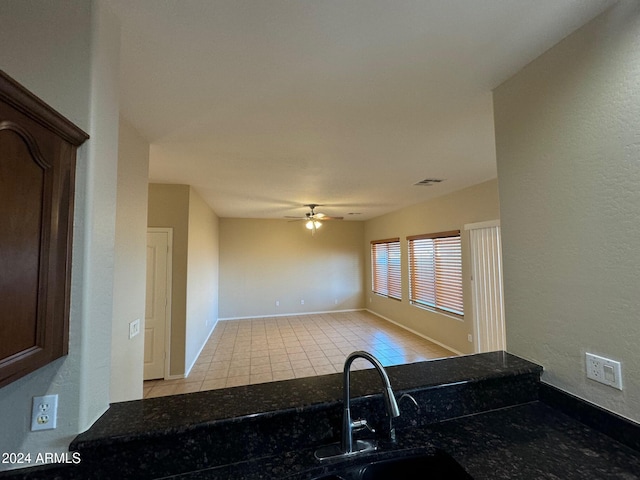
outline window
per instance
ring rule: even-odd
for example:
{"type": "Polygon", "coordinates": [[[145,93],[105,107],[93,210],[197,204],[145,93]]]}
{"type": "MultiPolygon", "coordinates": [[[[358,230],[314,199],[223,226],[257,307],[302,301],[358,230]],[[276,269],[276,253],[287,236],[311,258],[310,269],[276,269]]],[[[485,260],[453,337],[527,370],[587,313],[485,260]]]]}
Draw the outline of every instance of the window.
{"type": "Polygon", "coordinates": [[[372,289],[374,293],[386,296],[394,299],[401,300],[401,257],[400,242],[399,238],[392,239],[380,240],[371,242],[372,280],[372,289]]]}
{"type": "Polygon", "coordinates": [[[410,303],[455,315],[463,316],[461,248],[460,231],[420,235],[407,237],[409,254],[409,265],[410,303]]]}

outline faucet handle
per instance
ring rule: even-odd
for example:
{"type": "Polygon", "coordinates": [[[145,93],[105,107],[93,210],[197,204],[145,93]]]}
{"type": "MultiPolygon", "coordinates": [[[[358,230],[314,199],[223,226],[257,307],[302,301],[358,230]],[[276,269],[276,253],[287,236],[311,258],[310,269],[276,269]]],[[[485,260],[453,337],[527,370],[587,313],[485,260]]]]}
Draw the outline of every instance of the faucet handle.
{"type": "Polygon", "coordinates": [[[365,428],[367,428],[370,432],[375,433],[375,429],[372,428],[368,423],[366,419],[360,419],[353,421],[351,424],[352,430],[359,430],[365,428]]]}

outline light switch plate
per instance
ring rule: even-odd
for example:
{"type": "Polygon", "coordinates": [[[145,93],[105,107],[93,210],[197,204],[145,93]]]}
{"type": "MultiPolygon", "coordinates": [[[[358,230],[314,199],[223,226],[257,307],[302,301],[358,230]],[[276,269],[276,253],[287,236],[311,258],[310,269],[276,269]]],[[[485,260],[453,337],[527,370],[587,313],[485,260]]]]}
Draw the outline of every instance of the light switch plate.
{"type": "Polygon", "coordinates": [[[129,323],[129,339],[131,339],[140,333],[140,319],[137,319],[129,323]]]}

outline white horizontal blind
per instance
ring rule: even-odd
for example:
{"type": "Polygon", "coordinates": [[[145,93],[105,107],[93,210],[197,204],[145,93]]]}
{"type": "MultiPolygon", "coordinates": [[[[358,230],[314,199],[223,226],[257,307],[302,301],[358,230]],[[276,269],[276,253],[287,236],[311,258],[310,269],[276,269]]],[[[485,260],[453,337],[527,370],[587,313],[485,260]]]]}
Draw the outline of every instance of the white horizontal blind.
{"type": "Polygon", "coordinates": [[[461,243],[459,231],[453,231],[407,237],[409,253],[410,301],[415,304],[429,307],[457,315],[464,316],[462,281],[461,243]]]}
{"type": "Polygon", "coordinates": [[[371,241],[372,274],[372,292],[399,300],[401,299],[401,254],[399,237],[392,239],[371,241]]]}

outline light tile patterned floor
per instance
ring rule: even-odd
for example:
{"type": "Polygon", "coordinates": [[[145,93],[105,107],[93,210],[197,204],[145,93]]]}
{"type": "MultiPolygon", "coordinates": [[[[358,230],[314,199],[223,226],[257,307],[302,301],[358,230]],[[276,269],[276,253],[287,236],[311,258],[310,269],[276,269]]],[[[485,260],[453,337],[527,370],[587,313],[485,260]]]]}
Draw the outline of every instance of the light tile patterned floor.
{"type": "MultiPolygon", "coordinates": [[[[341,372],[347,355],[356,350],[365,350],[377,357],[386,366],[408,363],[456,355],[442,347],[405,330],[366,311],[347,312],[223,321],[219,322],[187,378],[175,380],[158,380],[144,382],[144,397],[148,398],[228,387],[341,372]]],[[[351,368],[372,368],[366,360],[357,359],[351,368]]]]}

